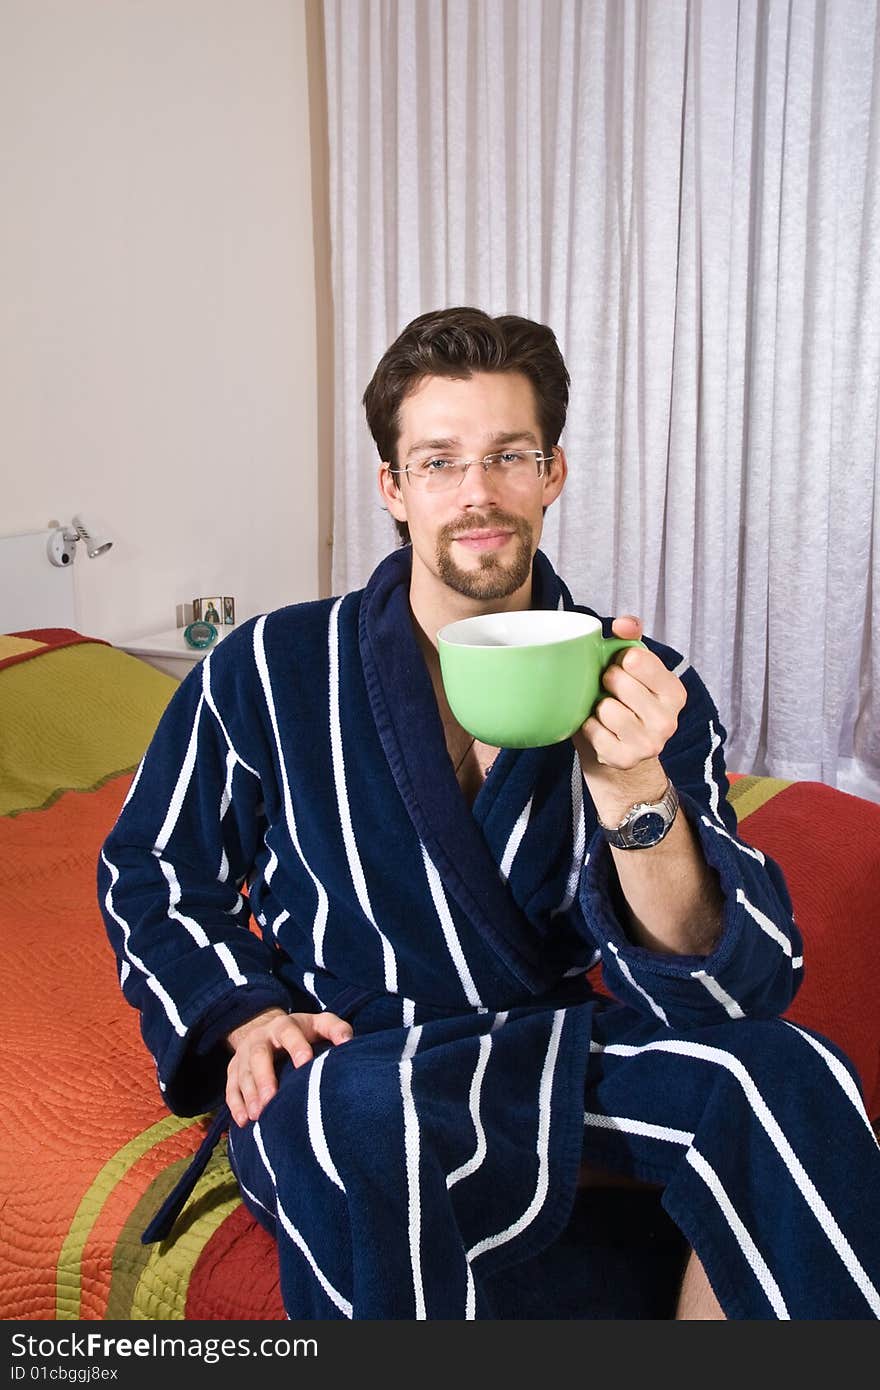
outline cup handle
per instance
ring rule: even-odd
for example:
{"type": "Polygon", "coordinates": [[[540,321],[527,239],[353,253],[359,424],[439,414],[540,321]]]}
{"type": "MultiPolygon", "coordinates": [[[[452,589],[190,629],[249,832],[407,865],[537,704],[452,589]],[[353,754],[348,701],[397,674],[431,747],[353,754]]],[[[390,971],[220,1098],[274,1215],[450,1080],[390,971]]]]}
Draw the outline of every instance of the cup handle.
{"type": "Polygon", "coordinates": [[[605,669],[614,655],[621,650],[631,647],[639,647],[645,649],[645,643],[638,639],[622,639],[615,637],[602,637],[602,669],[605,669]]]}

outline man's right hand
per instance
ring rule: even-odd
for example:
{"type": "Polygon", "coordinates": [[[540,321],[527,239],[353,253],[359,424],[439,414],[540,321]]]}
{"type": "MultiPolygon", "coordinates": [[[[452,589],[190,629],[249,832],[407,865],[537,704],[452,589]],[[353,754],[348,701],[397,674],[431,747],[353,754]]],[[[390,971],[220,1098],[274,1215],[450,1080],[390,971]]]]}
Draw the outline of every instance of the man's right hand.
{"type": "Polygon", "coordinates": [[[278,1088],[275,1066],[276,1053],[287,1052],[296,1068],[313,1059],[313,1044],[321,1039],[337,1045],[353,1037],[352,1026],[333,1013],[288,1013],[276,1007],[266,1010],[231,1031],[227,1039],[234,1052],[227,1069],[226,1099],[233,1119],[239,1127],[257,1119],[278,1088]]]}

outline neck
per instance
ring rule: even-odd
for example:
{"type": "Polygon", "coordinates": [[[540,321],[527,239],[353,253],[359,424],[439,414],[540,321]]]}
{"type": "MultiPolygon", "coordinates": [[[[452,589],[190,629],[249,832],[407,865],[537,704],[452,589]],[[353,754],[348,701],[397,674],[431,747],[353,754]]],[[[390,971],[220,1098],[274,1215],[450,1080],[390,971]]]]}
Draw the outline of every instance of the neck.
{"type": "Polygon", "coordinates": [[[531,573],[523,586],[512,594],[500,599],[481,600],[462,595],[434,577],[434,583],[427,583],[414,566],[409,591],[409,603],[415,633],[430,668],[429,650],[433,655],[433,662],[437,662],[436,645],[436,634],[441,627],[458,620],[489,613],[523,610],[531,607],[532,587],[531,573]]]}
{"type": "MultiPolygon", "coordinates": [[[[411,610],[411,617],[414,633],[428,670],[438,707],[448,747],[452,743],[465,737],[465,732],[458,723],[450,709],[443,684],[436,642],[436,626],[427,631],[423,626],[415,612],[411,610]]],[[[444,624],[439,622],[438,627],[444,624]]]]}

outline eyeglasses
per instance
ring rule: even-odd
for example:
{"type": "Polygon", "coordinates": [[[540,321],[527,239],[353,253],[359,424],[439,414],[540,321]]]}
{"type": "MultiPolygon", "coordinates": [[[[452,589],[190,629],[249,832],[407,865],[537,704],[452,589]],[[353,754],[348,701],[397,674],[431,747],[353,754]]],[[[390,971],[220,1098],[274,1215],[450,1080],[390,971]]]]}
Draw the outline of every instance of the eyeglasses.
{"type": "Polygon", "coordinates": [[[459,459],[448,456],[432,456],[400,468],[387,468],[390,474],[407,474],[412,485],[431,493],[446,491],[459,487],[468,469],[475,464],[504,483],[515,484],[543,477],[545,464],[553,462],[555,449],[547,456],[539,450],[522,450],[507,450],[487,455],[481,459],[459,459]]]}

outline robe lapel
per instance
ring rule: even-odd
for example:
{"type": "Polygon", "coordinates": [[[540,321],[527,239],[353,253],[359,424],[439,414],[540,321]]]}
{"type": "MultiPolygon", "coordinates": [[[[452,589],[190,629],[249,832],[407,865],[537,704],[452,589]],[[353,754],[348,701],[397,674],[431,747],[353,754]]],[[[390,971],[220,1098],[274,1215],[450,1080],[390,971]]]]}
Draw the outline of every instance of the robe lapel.
{"type": "MultiPolygon", "coordinates": [[[[539,934],[513,900],[479,827],[498,788],[502,788],[514,764],[530,768],[536,781],[547,750],[501,750],[490,780],[481,790],[472,814],[463,796],[448,757],[442,724],[427,669],[413,632],[408,601],[410,554],[408,547],[389,556],[374,573],[363,594],[360,612],[359,643],[367,691],[376,727],[396,783],[415,828],[448,891],[510,973],[534,995],[545,991],[554,979],[542,958],[539,934]]],[[[570,596],[541,552],[534,559],[534,607],[572,606],[570,596]]],[[[537,882],[542,866],[535,864],[537,882]]]]}

